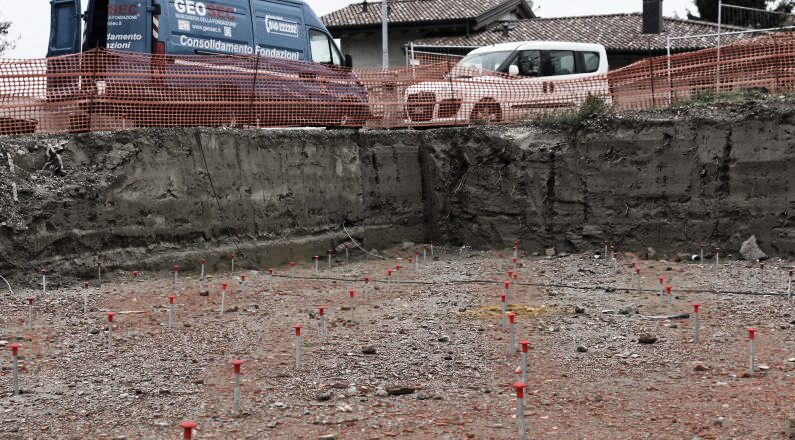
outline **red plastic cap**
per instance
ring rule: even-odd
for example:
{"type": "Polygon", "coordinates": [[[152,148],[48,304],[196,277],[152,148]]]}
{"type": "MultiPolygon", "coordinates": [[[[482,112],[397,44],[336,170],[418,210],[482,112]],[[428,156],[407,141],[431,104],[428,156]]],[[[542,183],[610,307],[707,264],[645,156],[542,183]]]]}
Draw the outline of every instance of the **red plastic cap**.
{"type": "Polygon", "coordinates": [[[699,247],[702,248],[706,247],[705,246],[705,245],[704,243],[700,243],[699,247]]]}
{"type": "Polygon", "coordinates": [[[747,329],[750,341],[755,339],[755,335],[757,330],[753,328],[749,328],[747,329]]]}
{"type": "Polygon", "coordinates": [[[411,257],[409,257],[408,260],[409,263],[412,263],[413,262],[413,258],[411,257]]]}
{"type": "Polygon", "coordinates": [[[637,268],[634,270],[637,272],[635,273],[639,275],[641,271],[641,268],[637,268]]]}
{"type": "Polygon", "coordinates": [[[419,256],[419,250],[415,250],[415,256],[419,256]]]}
{"type": "Polygon", "coordinates": [[[222,290],[226,290],[228,286],[228,284],[226,283],[222,283],[221,286],[222,290]]]}
{"type": "Polygon", "coordinates": [[[522,349],[522,352],[527,353],[529,348],[529,341],[523,340],[519,342],[521,343],[520,344],[522,349]]]}
{"type": "Polygon", "coordinates": [[[171,304],[173,304],[175,299],[175,296],[172,295],[168,297],[170,305],[171,304]]]}
{"type": "Polygon", "coordinates": [[[662,276],[658,278],[660,284],[663,284],[664,282],[664,276],[663,278],[662,276]]]}
{"type": "Polygon", "coordinates": [[[247,275],[241,274],[240,277],[242,282],[245,282],[246,276],[247,275]]]}
{"type": "Polygon", "coordinates": [[[296,336],[300,336],[301,334],[301,330],[303,326],[299,324],[295,325],[292,326],[293,329],[294,327],[296,336]]]}
{"type": "Polygon", "coordinates": [[[201,260],[200,258],[200,262],[202,265],[206,263],[206,259],[202,258],[201,260]]]}
{"type": "Polygon", "coordinates": [[[133,277],[136,278],[139,276],[139,272],[135,271],[133,273],[133,277]]]}
{"type": "Polygon", "coordinates": [[[235,374],[240,374],[241,368],[243,361],[239,360],[234,360],[231,362],[233,366],[235,374]]]}
{"type": "Polygon", "coordinates": [[[423,246],[423,249],[427,249],[427,245],[425,244],[421,245],[423,246]]]}
{"type": "Polygon", "coordinates": [[[671,292],[672,287],[671,285],[667,285],[666,288],[668,294],[672,293],[671,292]]]}
{"type": "Polygon", "coordinates": [[[396,270],[399,271],[400,271],[401,267],[400,265],[396,265],[396,270]]]}
{"type": "Polygon", "coordinates": [[[632,262],[631,265],[632,268],[635,268],[636,266],[636,262],[632,262]]]}
{"type": "Polygon", "coordinates": [[[291,261],[290,264],[291,267],[295,267],[295,264],[297,264],[293,261],[291,261]]]}
{"type": "Polygon", "coordinates": [[[515,389],[517,394],[517,398],[522,399],[524,398],[524,389],[528,387],[525,383],[521,382],[518,382],[513,384],[513,388],[515,389]]]}
{"type": "Polygon", "coordinates": [[[501,296],[501,302],[505,303],[507,299],[507,295],[504,293],[502,293],[501,296]]]}
{"type": "Polygon", "coordinates": [[[761,269],[764,269],[765,265],[766,264],[762,262],[760,263],[759,264],[761,269]]]}
{"type": "Polygon", "coordinates": [[[355,294],[355,290],[353,289],[351,289],[348,291],[349,295],[350,298],[354,298],[355,294]]]}
{"type": "Polygon", "coordinates": [[[268,269],[269,275],[272,275],[273,273],[273,269],[271,268],[268,269]]]}
{"type": "Polygon", "coordinates": [[[14,343],[9,346],[10,347],[12,352],[12,356],[16,356],[18,355],[18,351],[21,346],[18,344],[14,343]]]}
{"type": "Polygon", "coordinates": [[[331,255],[332,254],[332,250],[330,249],[328,249],[327,252],[328,255],[331,255]]]}
{"type": "Polygon", "coordinates": [[[505,281],[504,283],[504,287],[505,289],[509,289],[510,287],[511,282],[509,281],[505,281]]]}
{"type": "Polygon", "coordinates": [[[197,426],[195,422],[191,421],[182,421],[179,426],[183,429],[184,433],[184,437],[182,438],[185,440],[190,440],[192,437],[192,430],[197,426]]]}
{"type": "Polygon", "coordinates": [[[716,252],[720,252],[721,248],[720,247],[716,247],[715,250],[716,252]]]}
{"type": "Polygon", "coordinates": [[[499,258],[503,258],[504,256],[504,254],[503,253],[499,253],[498,256],[499,258]]]}
{"type": "Polygon", "coordinates": [[[84,288],[88,288],[89,283],[86,281],[84,281],[84,288]]]}
{"type": "Polygon", "coordinates": [[[508,312],[506,315],[508,318],[510,323],[514,325],[515,321],[516,314],[512,312],[508,312]]]}
{"type": "Polygon", "coordinates": [[[319,260],[319,256],[313,256],[314,261],[315,260],[319,260]]]}
{"type": "Polygon", "coordinates": [[[176,272],[178,272],[180,268],[180,266],[179,265],[175,265],[173,269],[176,272]]]}
{"type": "Polygon", "coordinates": [[[117,314],[114,312],[108,312],[107,314],[108,320],[109,322],[113,322],[114,316],[117,314]]]}
{"type": "Polygon", "coordinates": [[[515,263],[518,261],[517,258],[512,258],[512,262],[515,263]]]}
{"type": "Polygon", "coordinates": [[[32,304],[34,300],[34,298],[32,297],[28,297],[27,299],[30,305],[31,304],[32,304]]]}
{"type": "Polygon", "coordinates": [[[97,266],[101,266],[102,264],[102,262],[100,261],[98,261],[96,262],[97,266]]]}
{"type": "Polygon", "coordinates": [[[609,240],[604,240],[604,244],[607,245],[609,244],[609,240]]]}
{"type": "Polygon", "coordinates": [[[318,311],[319,309],[319,316],[324,316],[324,306],[319,306],[318,311]]]}
{"type": "Polygon", "coordinates": [[[364,278],[364,283],[367,284],[369,283],[369,278],[370,277],[366,276],[364,278]]]}
{"type": "Polygon", "coordinates": [[[518,280],[518,273],[513,273],[513,278],[514,280],[518,280]]]}
{"type": "Polygon", "coordinates": [[[41,269],[41,272],[43,275],[47,273],[47,270],[45,269],[41,269]]]}
{"type": "Polygon", "coordinates": [[[507,273],[508,277],[510,278],[512,276],[513,272],[512,270],[508,270],[507,273]]]}
{"type": "Polygon", "coordinates": [[[729,260],[733,259],[733,254],[728,254],[727,257],[729,260]]]}
{"type": "Polygon", "coordinates": [[[694,313],[699,313],[699,310],[700,304],[693,304],[694,313]]]}
{"type": "Polygon", "coordinates": [[[611,251],[615,251],[615,246],[610,246],[611,251]]]}
{"type": "Polygon", "coordinates": [[[795,274],[795,271],[793,270],[789,270],[788,273],[790,277],[793,277],[793,274],[795,274]]]}
{"type": "Polygon", "coordinates": [[[231,253],[229,254],[230,258],[234,260],[235,258],[235,254],[233,253],[231,253]]]}
{"type": "Polygon", "coordinates": [[[390,278],[392,276],[392,272],[394,272],[390,269],[387,270],[387,274],[390,278]]]}

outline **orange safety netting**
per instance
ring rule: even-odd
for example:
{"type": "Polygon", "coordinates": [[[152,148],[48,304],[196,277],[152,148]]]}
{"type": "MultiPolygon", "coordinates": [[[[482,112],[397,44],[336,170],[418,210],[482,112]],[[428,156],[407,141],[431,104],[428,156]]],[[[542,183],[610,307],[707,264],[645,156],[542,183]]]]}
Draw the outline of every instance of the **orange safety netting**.
{"type": "Polygon", "coordinates": [[[0,134],[75,132],[90,130],[112,130],[139,127],[208,126],[271,127],[285,126],[410,127],[483,123],[509,123],[531,121],[545,115],[578,111],[590,96],[618,109],[650,109],[698,99],[704,94],[722,94],[747,90],[786,93],[793,91],[795,79],[795,34],[779,33],[752,38],[718,48],[644,60],[618,70],[586,78],[513,76],[471,68],[462,68],[449,61],[392,69],[344,69],[316,64],[275,59],[216,56],[167,56],[103,50],[56,58],[28,60],[0,60],[0,134]]]}

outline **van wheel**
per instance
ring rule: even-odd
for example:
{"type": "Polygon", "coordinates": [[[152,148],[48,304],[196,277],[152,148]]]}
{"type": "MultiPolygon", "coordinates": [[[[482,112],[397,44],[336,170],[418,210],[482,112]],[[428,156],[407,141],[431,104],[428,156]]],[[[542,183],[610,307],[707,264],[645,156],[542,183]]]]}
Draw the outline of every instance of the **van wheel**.
{"type": "Polygon", "coordinates": [[[470,117],[470,122],[497,123],[502,120],[502,115],[500,107],[496,102],[490,101],[486,101],[477,104],[472,111],[470,117]]]}

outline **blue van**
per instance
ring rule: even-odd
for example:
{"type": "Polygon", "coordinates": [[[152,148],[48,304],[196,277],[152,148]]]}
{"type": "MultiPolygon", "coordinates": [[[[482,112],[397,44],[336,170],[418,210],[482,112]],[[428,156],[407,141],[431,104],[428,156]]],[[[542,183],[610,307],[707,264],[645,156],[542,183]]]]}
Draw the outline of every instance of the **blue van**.
{"type": "MultiPolygon", "coordinates": [[[[327,29],[304,1],[294,0],[90,0],[84,16],[85,30],[81,36],[81,0],[51,0],[51,30],[47,57],[55,57],[104,48],[111,54],[120,53],[116,60],[103,57],[90,68],[97,71],[90,79],[82,78],[79,89],[98,96],[91,101],[92,109],[114,100],[114,108],[119,108],[118,100],[134,95],[138,103],[152,101],[162,111],[164,96],[183,102],[198,102],[222,96],[219,110],[228,115],[232,113],[237,123],[321,125],[362,125],[369,115],[366,90],[353,73],[351,56],[342,55],[327,29]],[[141,62],[148,63],[149,76],[141,78],[141,62]],[[143,53],[149,57],[134,57],[143,53]]],[[[53,83],[47,90],[51,100],[68,99],[62,93],[75,88],[53,83]]],[[[157,120],[142,121],[139,115],[139,123],[150,125],[157,120]]],[[[178,119],[169,118],[173,125],[182,125],[178,119]]],[[[198,109],[212,115],[214,109],[198,109]]],[[[137,112],[152,118],[152,112],[137,112]]],[[[81,72],[86,72],[86,58],[81,72]]]]}

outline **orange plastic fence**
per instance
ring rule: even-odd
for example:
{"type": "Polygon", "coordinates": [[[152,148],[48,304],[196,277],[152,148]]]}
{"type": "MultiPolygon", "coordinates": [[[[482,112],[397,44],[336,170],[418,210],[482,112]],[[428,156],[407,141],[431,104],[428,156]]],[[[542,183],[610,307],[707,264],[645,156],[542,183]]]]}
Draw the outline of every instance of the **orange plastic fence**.
{"type": "Polygon", "coordinates": [[[508,75],[469,68],[460,68],[450,61],[393,69],[343,69],[308,63],[265,58],[189,56],[178,57],[100,50],[59,58],[28,60],[0,60],[0,134],[76,132],[91,130],[113,130],[140,127],[209,126],[269,127],[286,126],[408,127],[481,123],[508,123],[529,121],[546,114],[577,111],[590,95],[621,109],[648,109],[696,99],[705,93],[720,94],[756,88],[774,93],[792,93],[795,80],[795,34],[779,32],[707,50],[645,60],[606,74],[576,79],[564,76],[540,78],[508,75]]]}

